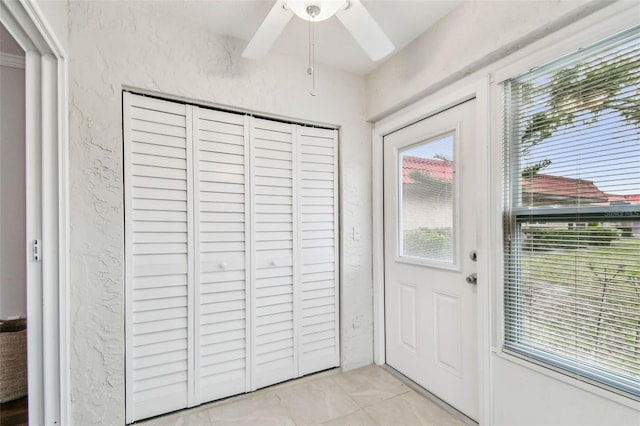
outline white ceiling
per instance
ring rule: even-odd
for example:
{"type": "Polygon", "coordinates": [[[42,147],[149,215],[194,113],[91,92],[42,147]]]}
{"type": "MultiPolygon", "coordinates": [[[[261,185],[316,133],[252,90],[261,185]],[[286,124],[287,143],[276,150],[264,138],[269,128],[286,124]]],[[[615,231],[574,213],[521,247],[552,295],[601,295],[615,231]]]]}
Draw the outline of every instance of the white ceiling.
{"type": "MultiPolygon", "coordinates": [[[[152,15],[168,16],[191,23],[196,26],[207,28],[217,33],[249,41],[274,3],[274,0],[179,0],[177,1],[145,1],[133,2],[135,8],[142,9],[152,15]]],[[[460,0],[362,0],[362,3],[395,45],[397,52],[463,1],[460,0]]],[[[315,24],[316,62],[326,64],[344,70],[364,74],[373,70],[381,61],[374,63],[368,58],[337,18],[333,17],[325,21],[315,24]]],[[[308,28],[306,22],[294,16],[277,41],[273,49],[280,52],[306,61],[308,56],[308,28]]]]}

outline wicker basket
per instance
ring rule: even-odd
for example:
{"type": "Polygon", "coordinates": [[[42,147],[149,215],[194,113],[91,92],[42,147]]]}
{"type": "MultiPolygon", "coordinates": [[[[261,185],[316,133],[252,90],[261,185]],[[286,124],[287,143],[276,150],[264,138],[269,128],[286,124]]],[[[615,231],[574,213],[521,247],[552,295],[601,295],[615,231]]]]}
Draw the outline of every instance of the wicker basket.
{"type": "Polygon", "coordinates": [[[26,320],[22,319],[20,320],[0,321],[0,403],[10,401],[27,395],[27,339],[26,320]]]}

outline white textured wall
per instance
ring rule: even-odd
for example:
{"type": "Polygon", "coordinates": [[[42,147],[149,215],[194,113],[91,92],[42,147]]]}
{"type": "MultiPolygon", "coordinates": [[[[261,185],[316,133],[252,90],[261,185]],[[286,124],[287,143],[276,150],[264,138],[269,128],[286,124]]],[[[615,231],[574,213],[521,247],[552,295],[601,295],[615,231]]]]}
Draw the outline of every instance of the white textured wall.
{"type": "Polygon", "coordinates": [[[0,66],[0,320],[18,317],[26,317],[26,237],[25,160],[25,78],[24,69],[0,66]]]}
{"type": "Polygon", "coordinates": [[[358,224],[363,238],[356,242],[346,239],[347,231],[342,234],[341,331],[343,367],[348,369],[372,362],[372,310],[370,126],[364,121],[365,85],[362,77],[317,66],[319,97],[308,96],[309,84],[305,64],[274,54],[256,63],[239,58],[244,43],[219,36],[185,22],[175,22],[170,15],[163,21],[158,21],[120,2],[71,2],[69,10],[70,152],[70,275],[71,367],[72,417],[75,424],[124,424],[124,331],[122,121],[121,92],[124,85],[273,114],[340,125],[342,228],[347,230],[358,224]]]}
{"type": "Polygon", "coordinates": [[[564,26],[599,9],[610,2],[581,0],[514,0],[510,1],[496,0],[467,0],[411,43],[404,49],[396,54],[367,76],[367,118],[377,120],[473,73],[564,26]]]}

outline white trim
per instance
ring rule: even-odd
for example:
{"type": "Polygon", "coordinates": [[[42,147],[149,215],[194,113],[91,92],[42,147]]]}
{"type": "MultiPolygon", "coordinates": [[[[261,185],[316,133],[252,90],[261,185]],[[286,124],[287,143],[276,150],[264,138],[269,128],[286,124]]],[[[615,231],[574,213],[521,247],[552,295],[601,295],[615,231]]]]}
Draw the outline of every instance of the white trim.
{"type": "Polygon", "coordinates": [[[492,409],[493,405],[492,366],[491,362],[492,346],[492,318],[493,306],[491,297],[494,279],[490,269],[494,263],[491,254],[493,232],[490,225],[492,218],[489,213],[494,193],[489,176],[496,167],[490,156],[491,132],[490,122],[491,112],[490,82],[489,77],[484,77],[478,84],[476,88],[476,135],[478,143],[475,153],[479,163],[486,167],[477,167],[476,175],[477,185],[481,189],[476,198],[483,201],[476,203],[477,231],[476,241],[479,254],[476,267],[477,276],[486,278],[478,280],[477,305],[478,371],[479,401],[479,418],[480,424],[493,424],[492,409]]]}
{"type": "Polygon", "coordinates": [[[0,51],[0,66],[2,66],[20,69],[25,69],[25,56],[6,53],[0,51]]]}
{"type": "MultiPolygon", "coordinates": [[[[384,271],[383,178],[383,139],[385,135],[471,99],[476,98],[477,130],[476,142],[480,154],[486,155],[489,140],[485,123],[489,120],[488,109],[482,107],[488,103],[487,80],[475,77],[465,79],[459,82],[456,88],[446,88],[376,123],[372,133],[373,209],[373,255],[374,319],[374,359],[377,364],[385,364],[384,271]]],[[[491,424],[491,390],[490,385],[491,353],[490,340],[486,336],[490,328],[486,325],[491,323],[490,298],[490,281],[486,274],[490,268],[489,255],[481,255],[488,252],[488,229],[485,225],[487,221],[486,214],[488,206],[484,206],[488,200],[485,196],[478,208],[478,251],[480,255],[477,264],[479,278],[477,289],[478,356],[479,368],[478,392],[479,398],[479,424],[491,424]]],[[[487,169],[479,166],[477,180],[482,183],[487,179],[482,174],[489,173],[487,169]]]]}
{"type": "Polygon", "coordinates": [[[42,239],[42,264],[29,260],[27,264],[27,281],[29,330],[28,337],[29,409],[30,424],[68,424],[70,418],[68,327],[68,165],[67,62],[65,53],[34,0],[14,1],[1,0],[0,5],[0,21],[25,51],[27,183],[27,240],[42,239]]]}
{"type": "Polygon", "coordinates": [[[25,254],[27,261],[26,271],[27,279],[27,305],[28,331],[27,335],[28,359],[28,380],[29,420],[41,421],[45,418],[44,388],[45,384],[44,373],[44,313],[42,307],[44,302],[42,291],[44,284],[42,272],[42,265],[48,258],[48,244],[43,241],[42,246],[42,264],[32,261],[29,251],[31,241],[42,238],[42,168],[40,164],[42,152],[42,134],[43,128],[39,124],[42,120],[40,103],[42,99],[41,74],[41,57],[39,53],[28,51],[25,56],[29,65],[25,73],[26,97],[26,174],[26,216],[27,250],[25,254]]]}

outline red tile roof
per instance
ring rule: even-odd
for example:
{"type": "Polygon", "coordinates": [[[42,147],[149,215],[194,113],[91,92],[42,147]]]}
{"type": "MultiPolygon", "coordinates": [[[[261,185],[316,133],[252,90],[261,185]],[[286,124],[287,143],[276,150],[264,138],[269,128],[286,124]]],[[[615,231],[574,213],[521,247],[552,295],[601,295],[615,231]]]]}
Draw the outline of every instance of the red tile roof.
{"type": "Polygon", "coordinates": [[[416,172],[429,177],[443,181],[453,181],[453,172],[452,163],[447,161],[434,159],[429,159],[411,156],[403,156],[403,183],[408,184],[416,183],[409,175],[416,172]]]}
{"type": "MultiPolygon", "coordinates": [[[[537,202],[548,203],[572,203],[579,199],[583,202],[594,203],[601,205],[607,205],[612,202],[623,202],[640,205],[640,194],[620,195],[603,193],[592,181],[544,174],[537,174],[532,177],[522,178],[521,187],[523,199],[529,196],[535,197],[537,202]]],[[[412,184],[417,182],[410,175],[416,172],[429,177],[443,181],[452,181],[453,177],[452,163],[444,160],[430,159],[412,156],[403,156],[403,184],[412,184]]]]}
{"type": "Polygon", "coordinates": [[[543,198],[549,201],[566,201],[579,199],[585,202],[603,202],[608,200],[607,195],[599,189],[593,182],[588,180],[541,174],[537,174],[531,177],[522,178],[522,184],[521,188],[523,199],[529,194],[534,195],[538,198],[543,198]]]}
{"type": "Polygon", "coordinates": [[[640,205],[640,194],[631,194],[627,195],[617,194],[612,194],[608,193],[607,196],[609,202],[615,202],[618,204],[625,204],[640,205]]]}

